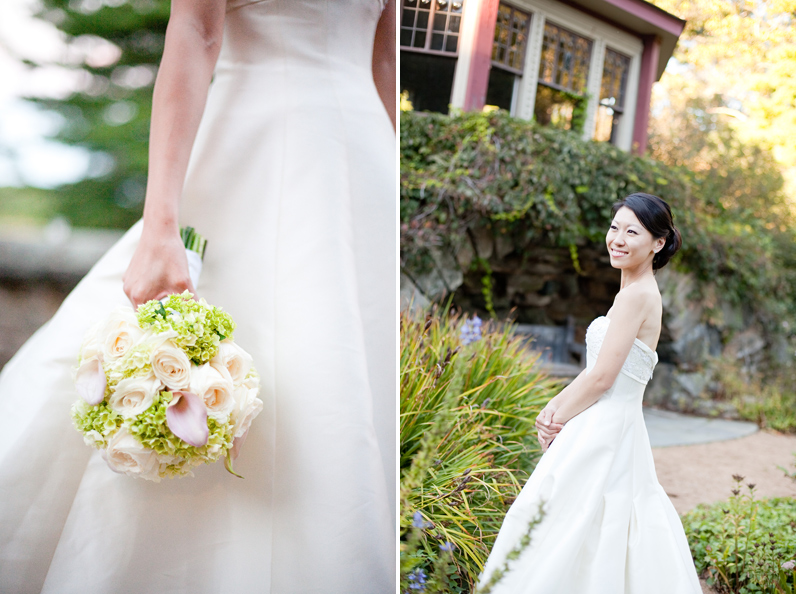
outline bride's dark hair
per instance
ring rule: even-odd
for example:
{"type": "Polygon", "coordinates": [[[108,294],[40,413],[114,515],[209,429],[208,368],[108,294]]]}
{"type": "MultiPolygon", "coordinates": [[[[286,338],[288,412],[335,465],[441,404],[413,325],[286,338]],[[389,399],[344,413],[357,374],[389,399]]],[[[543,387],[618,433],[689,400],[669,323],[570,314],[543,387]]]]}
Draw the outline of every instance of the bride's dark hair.
{"type": "Polygon", "coordinates": [[[666,237],[666,242],[663,248],[654,256],[652,264],[653,270],[659,269],[666,265],[682,245],[682,239],[679,230],[674,226],[672,213],[668,204],[662,199],[654,195],[643,193],[634,193],[615,203],[612,209],[612,218],[621,207],[627,207],[635,214],[639,221],[656,239],[666,237]]]}

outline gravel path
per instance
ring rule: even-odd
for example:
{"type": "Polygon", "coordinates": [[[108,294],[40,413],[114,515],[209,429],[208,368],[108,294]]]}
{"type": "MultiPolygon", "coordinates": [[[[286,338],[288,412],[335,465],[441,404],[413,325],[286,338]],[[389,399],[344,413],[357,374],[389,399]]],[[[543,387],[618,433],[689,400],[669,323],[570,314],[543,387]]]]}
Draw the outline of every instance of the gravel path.
{"type": "MultiPolygon", "coordinates": [[[[652,448],[658,478],[679,513],[683,514],[701,503],[712,503],[725,500],[730,496],[730,489],[734,487],[733,474],[739,474],[745,477],[744,483],[751,482],[756,484],[756,498],[783,496],[796,497],[796,481],[786,478],[778,465],[793,471],[796,449],[796,436],[782,434],[771,431],[760,431],[742,438],[705,444],[652,448]]],[[[703,593],[713,592],[703,582],[703,593]]]]}
{"type": "Polygon", "coordinates": [[[659,481],[671,499],[679,514],[683,514],[701,503],[711,503],[727,499],[734,484],[732,474],[739,474],[745,477],[745,482],[756,483],[756,494],[758,498],[781,496],[796,497],[796,483],[784,476],[778,465],[793,471],[796,449],[796,436],[767,431],[762,431],[738,439],[702,444],[652,449],[659,481]]]}

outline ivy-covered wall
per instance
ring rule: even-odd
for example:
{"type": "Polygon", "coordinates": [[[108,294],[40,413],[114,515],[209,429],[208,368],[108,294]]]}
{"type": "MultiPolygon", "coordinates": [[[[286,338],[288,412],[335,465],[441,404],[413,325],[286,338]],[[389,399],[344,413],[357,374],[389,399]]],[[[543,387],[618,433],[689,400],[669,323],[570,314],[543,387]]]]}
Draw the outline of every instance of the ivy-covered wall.
{"type": "MultiPolygon", "coordinates": [[[[682,169],[674,169],[648,159],[628,154],[607,143],[584,142],[575,134],[512,118],[502,111],[453,115],[406,112],[401,113],[401,271],[414,281],[437,269],[450,277],[452,265],[463,275],[481,275],[485,309],[490,309],[488,284],[494,289],[493,269],[507,258],[519,259],[519,265],[539,256],[539,250],[559,248],[570,255],[570,268],[581,277],[593,277],[594,271],[585,274],[580,260],[593,261],[592,252],[601,250],[613,202],[638,190],[658,195],[669,201],[685,244],[671,265],[696,276],[693,298],[705,301],[707,317],[722,315],[718,297],[734,306],[751,308],[768,331],[779,331],[783,322],[796,320],[796,232],[780,211],[769,216],[741,204],[728,208],[720,196],[711,195],[710,170],[699,174],[682,169]],[[485,254],[478,245],[492,245],[492,253],[485,254]]],[[[500,316],[515,304],[510,302],[495,309],[500,316]]],[[[608,266],[600,274],[611,272],[608,266]]]]}
{"type": "Polygon", "coordinates": [[[796,327],[796,232],[774,196],[769,204],[718,195],[714,171],[693,172],[624,153],[608,143],[584,142],[575,134],[515,119],[502,112],[445,115],[405,112],[401,116],[401,250],[402,284],[417,289],[430,300],[454,292],[454,303],[468,310],[534,324],[563,324],[569,314],[575,316],[581,338],[587,322],[608,310],[619,287],[619,273],[610,266],[604,243],[612,203],[637,190],[658,195],[669,201],[684,241],[683,249],[658,276],[664,300],[664,326],[659,347],[663,385],[647,389],[657,405],[706,413],[716,411],[702,401],[721,391],[710,360],[721,356],[758,369],[771,363],[789,364],[793,358],[793,331],[796,327]]]}

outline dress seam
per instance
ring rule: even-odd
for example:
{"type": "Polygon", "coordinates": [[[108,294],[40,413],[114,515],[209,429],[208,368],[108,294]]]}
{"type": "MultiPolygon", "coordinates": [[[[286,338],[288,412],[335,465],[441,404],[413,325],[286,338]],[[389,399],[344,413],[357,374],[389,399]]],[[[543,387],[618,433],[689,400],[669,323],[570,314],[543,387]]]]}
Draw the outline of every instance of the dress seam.
{"type": "MultiPolygon", "coordinates": [[[[279,285],[280,269],[280,228],[282,204],[284,194],[286,167],[283,161],[279,187],[279,194],[277,198],[275,233],[274,270],[274,281],[271,290],[272,316],[274,325],[271,340],[271,345],[273,360],[272,396],[273,432],[271,455],[271,462],[272,476],[270,481],[272,513],[270,535],[268,585],[268,593],[273,592],[274,582],[273,562],[274,548],[275,519],[276,500],[274,484],[278,472],[276,454],[278,436],[278,403],[277,384],[278,368],[277,331],[278,319],[277,310],[276,289],[279,285]]],[[[288,141],[287,122],[291,119],[292,113],[291,103],[287,99],[286,94],[282,94],[283,105],[285,116],[282,122],[282,146],[286,148],[283,157],[287,152],[288,141]]],[[[279,45],[282,51],[282,77],[288,79],[288,71],[284,40],[280,33],[279,40],[279,45]]]]}
{"type": "MultiPolygon", "coordinates": [[[[349,151],[350,143],[345,123],[345,109],[339,95],[336,83],[330,76],[330,84],[339,112],[338,120],[340,124],[344,141],[344,154],[346,166],[345,179],[348,199],[347,208],[348,229],[351,233],[350,237],[354,250],[356,249],[353,222],[351,214],[353,209],[351,202],[352,198],[350,165],[351,161],[349,151]]],[[[361,315],[360,298],[360,285],[356,259],[355,255],[352,255],[352,267],[356,290],[356,311],[360,312],[358,317],[361,340],[364,348],[364,326],[361,315]]],[[[330,9],[329,0],[324,0],[326,18],[324,22],[325,29],[326,57],[327,74],[333,70],[329,58],[331,54],[330,46],[329,19],[330,9]]],[[[365,372],[372,402],[373,391],[371,379],[367,365],[367,359],[365,359],[365,372]]],[[[372,409],[371,414],[371,424],[375,431],[374,418],[372,409]]],[[[381,460],[381,453],[379,447],[379,460],[381,460]]]]}
{"type": "MultiPolygon", "coordinates": [[[[338,120],[340,123],[344,140],[344,152],[346,167],[345,177],[347,189],[348,203],[348,211],[347,215],[351,244],[351,255],[354,285],[356,289],[355,299],[361,345],[363,349],[364,359],[363,372],[367,382],[370,406],[370,427],[376,454],[376,461],[381,472],[381,480],[386,493],[389,493],[389,482],[383,460],[383,454],[376,430],[376,408],[374,400],[374,390],[367,353],[365,325],[362,317],[361,296],[361,288],[358,265],[356,254],[356,235],[354,231],[353,208],[353,194],[351,186],[351,166],[349,133],[346,124],[346,111],[338,93],[337,83],[334,77],[330,77],[330,85],[339,110],[338,120]]],[[[333,72],[330,60],[331,54],[329,24],[330,4],[329,0],[325,0],[325,13],[327,17],[324,22],[326,50],[325,59],[328,73],[333,72]]],[[[375,86],[371,74],[371,85],[375,86]]]]}

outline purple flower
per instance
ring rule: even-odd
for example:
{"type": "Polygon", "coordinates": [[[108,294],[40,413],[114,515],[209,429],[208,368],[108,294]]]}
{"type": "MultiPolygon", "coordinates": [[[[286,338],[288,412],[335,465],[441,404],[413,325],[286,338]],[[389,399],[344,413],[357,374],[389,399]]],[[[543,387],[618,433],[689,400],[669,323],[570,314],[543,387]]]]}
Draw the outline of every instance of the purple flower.
{"type": "Polygon", "coordinates": [[[444,544],[440,545],[440,551],[445,552],[451,552],[455,549],[455,545],[451,542],[447,540],[444,544]]]}
{"type": "Polygon", "coordinates": [[[482,338],[481,330],[482,320],[476,315],[470,320],[465,320],[462,325],[461,330],[461,335],[460,337],[463,345],[467,345],[479,340],[482,338]]]}
{"type": "Polygon", "coordinates": [[[412,526],[423,530],[432,526],[430,522],[425,521],[420,511],[416,511],[413,516],[413,521],[412,526]]]}
{"type": "Polygon", "coordinates": [[[411,572],[408,576],[409,584],[409,589],[412,590],[421,591],[419,592],[425,591],[425,587],[427,576],[425,572],[422,569],[418,568],[411,572]]]}

